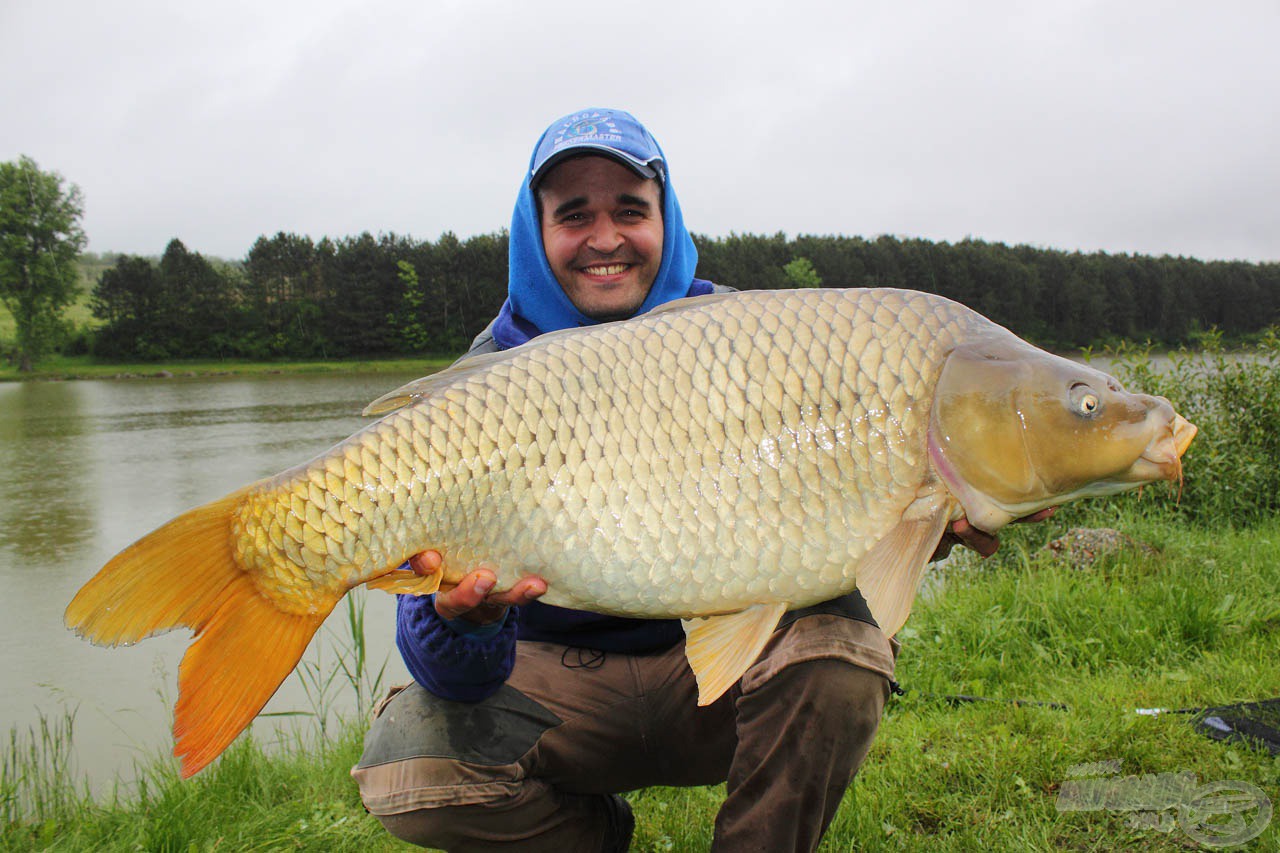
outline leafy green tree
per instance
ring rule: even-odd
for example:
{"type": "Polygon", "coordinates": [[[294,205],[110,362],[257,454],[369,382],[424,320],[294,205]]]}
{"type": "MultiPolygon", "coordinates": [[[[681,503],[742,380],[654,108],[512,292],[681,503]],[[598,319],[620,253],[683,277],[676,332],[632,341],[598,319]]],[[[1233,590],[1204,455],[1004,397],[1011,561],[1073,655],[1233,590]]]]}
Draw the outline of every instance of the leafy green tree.
{"type": "Polygon", "coordinates": [[[0,163],[0,300],[14,317],[16,326],[16,359],[19,371],[30,371],[37,360],[52,349],[63,330],[62,311],[75,299],[78,283],[77,256],[87,242],[79,223],[83,210],[81,193],[77,185],[64,186],[64,179],[56,172],[42,172],[32,158],[23,155],[18,161],[0,163]]]}
{"type": "Polygon", "coordinates": [[[783,266],[783,271],[789,284],[794,288],[817,288],[822,286],[822,280],[811,261],[805,257],[797,257],[783,266]]]}
{"type": "Polygon", "coordinates": [[[407,352],[418,353],[425,350],[430,339],[430,335],[421,319],[422,306],[425,300],[418,275],[412,263],[401,259],[397,264],[399,280],[403,287],[401,307],[399,311],[388,314],[387,321],[398,337],[400,346],[407,352]]]}

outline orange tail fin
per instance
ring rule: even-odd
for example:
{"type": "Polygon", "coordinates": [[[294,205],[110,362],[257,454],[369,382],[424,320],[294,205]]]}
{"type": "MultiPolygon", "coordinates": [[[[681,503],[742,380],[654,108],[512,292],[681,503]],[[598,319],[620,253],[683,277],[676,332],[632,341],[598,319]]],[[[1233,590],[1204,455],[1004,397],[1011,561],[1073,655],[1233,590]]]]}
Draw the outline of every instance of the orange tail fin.
{"type": "Polygon", "coordinates": [[[93,642],[106,645],[128,644],[180,626],[191,627],[196,635],[179,668],[179,692],[174,721],[175,753],[181,760],[184,779],[196,773],[220,754],[257,714],[296,665],[311,638],[337,600],[317,614],[287,614],[260,593],[249,575],[236,563],[231,546],[231,515],[242,499],[239,492],[181,515],[119,553],[77,593],[65,612],[66,625],[93,642]]]}

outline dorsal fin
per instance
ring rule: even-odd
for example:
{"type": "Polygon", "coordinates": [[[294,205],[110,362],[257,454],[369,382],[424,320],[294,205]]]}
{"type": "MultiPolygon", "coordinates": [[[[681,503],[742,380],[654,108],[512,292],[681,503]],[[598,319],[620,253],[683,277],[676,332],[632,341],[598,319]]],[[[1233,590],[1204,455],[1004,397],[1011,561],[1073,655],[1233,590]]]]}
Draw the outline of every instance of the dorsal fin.
{"type": "Polygon", "coordinates": [[[362,413],[365,416],[382,416],[431,396],[439,390],[470,375],[486,369],[493,364],[510,359],[520,348],[484,354],[467,358],[438,372],[413,380],[397,389],[381,396],[366,406],[362,413]]]}
{"type": "Polygon", "coordinates": [[[653,316],[694,307],[704,304],[714,303],[727,298],[732,298],[740,295],[741,293],[734,291],[719,293],[714,293],[681,298],[658,305],[640,317],[646,317],[653,316]]]}

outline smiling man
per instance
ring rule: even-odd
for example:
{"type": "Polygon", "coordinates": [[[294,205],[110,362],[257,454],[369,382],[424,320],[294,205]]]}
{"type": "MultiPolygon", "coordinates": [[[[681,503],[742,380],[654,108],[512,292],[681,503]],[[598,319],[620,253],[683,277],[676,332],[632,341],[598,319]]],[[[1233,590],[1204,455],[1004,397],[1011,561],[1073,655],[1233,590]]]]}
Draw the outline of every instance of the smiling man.
{"type": "MultiPolygon", "coordinates": [[[[431,597],[400,596],[396,640],[415,682],[382,704],[354,773],[367,808],[394,834],[416,844],[453,850],[626,851],[635,821],[620,793],[648,786],[728,784],[715,824],[714,847],[719,850],[814,850],[869,748],[890,689],[895,654],[858,593],[784,615],[762,655],[735,687],[709,706],[700,709],[679,621],[626,619],[554,607],[536,601],[547,589],[542,577],[526,577],[509,590],[494,593],[494,572],[481,567],[450,591],[431,597]]],[[[496,320],[477,338],[470,355],[518,346],[538,334],[632,316],[674,299],[727,289],[693,277],[698,255],[683,222],[666,159],[650,133],[626,112],[601,109],[575,113],[552,124],[539,140],[518,195],[511,228],[509,294],[496,320]]],[[[429,551],[409,561],[423,575],[440,564],[441,555],[429,551]]]]}
{"type": "Polygon", "coordinates": [[[579,156],[553,168],[536,190],[542,212],[541,233],[545,253],[553,275],[571,302],[584,314],[597,321],[629,318],[639,311],[659,270],[662,258],[663,228],[660,187],[654,179],[642,178],[631,169],[603,156],[579,156]]]}

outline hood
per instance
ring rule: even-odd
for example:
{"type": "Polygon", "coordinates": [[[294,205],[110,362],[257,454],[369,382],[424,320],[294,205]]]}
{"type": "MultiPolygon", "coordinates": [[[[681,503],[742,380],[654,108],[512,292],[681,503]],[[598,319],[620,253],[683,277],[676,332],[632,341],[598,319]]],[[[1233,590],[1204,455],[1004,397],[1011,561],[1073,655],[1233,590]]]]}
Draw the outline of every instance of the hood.
{"type": "MultiPolygon", "coordinates": [[[[503,349],[518,345],[539,334],[571,327],[593,325],[596,321],[580,312],[568,299],[549,266],[542,243],[537,198],[531,184],[535,163],[546,136],[558,127],[558,122],[540,137],[520,186],[510,228],[508,297],[493,328],[496,343],[503,349]]],[[[710,291],[710,287],[694,288],[694,274],[697,263],[697,251],[685,225],[668,164],[663,156],[663,244],[660,268],[647,297],[637,312],[642,313],[671,300],[710,291]]]]}

